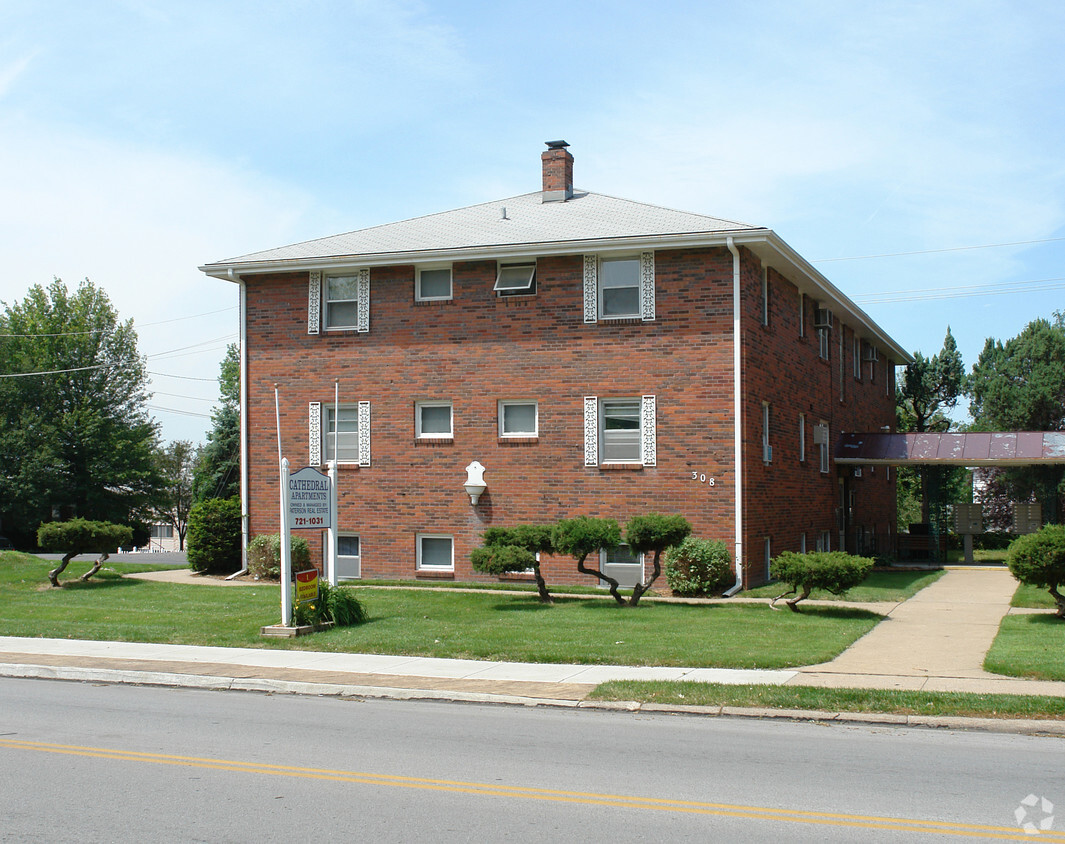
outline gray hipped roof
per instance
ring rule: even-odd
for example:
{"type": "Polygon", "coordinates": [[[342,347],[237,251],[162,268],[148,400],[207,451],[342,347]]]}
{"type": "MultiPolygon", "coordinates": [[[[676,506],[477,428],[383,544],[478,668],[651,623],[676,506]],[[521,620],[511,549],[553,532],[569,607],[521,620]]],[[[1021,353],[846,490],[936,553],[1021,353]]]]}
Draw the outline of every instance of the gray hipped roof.
{"type": "Polygon", "coordinates": [[[204,272],[222,266],[337,258],[359,258],[387,254],[450,252],[530,245],[574,243],[632,238],[639,239],[685,234],[691,235],[764,230],[744,223],[670,209],[581,191],[565,202],[543,202],[540,191],[258,252],[204,266],[204,272]]]}

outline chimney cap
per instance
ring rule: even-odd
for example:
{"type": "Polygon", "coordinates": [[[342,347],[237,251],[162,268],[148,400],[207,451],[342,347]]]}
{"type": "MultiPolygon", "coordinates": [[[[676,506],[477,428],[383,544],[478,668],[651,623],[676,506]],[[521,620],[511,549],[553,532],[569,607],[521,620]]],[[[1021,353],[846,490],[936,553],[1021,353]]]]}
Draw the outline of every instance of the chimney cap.
{"type": "Polygon", "coordinates": [[[563,149],[569,146],[567,142],[563,140],[558,140],[554,141],[546,141],[545,143],[548,148],[553,150],[556,149],[563,149]]]}

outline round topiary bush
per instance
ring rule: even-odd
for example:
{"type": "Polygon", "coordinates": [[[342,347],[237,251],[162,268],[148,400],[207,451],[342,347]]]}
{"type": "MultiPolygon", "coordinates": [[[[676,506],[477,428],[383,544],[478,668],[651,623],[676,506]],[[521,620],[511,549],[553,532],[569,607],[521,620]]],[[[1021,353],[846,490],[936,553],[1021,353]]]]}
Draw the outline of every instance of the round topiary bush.
{"type": "Polygon", "coordinates": [[[1038,532],[1018,537],[1010,546],[1007,555],[1007,564],[1014,577],[1021,582],[1039,588],[1046,588],[1055,600],[1058,617],[1065,618],[1065,597],[1059,592],[1059,587],[1065,585],[1065,525],[1046,525],[1038,532]]]}
{"type": "Polygon", "coordinates": [[[238,571],[241,566],[241,510],[239,498],[235,496],[228,499],[209,499],[194,505],[189,513],[187,539],[187,558],[191,568],[201,573],[226,573],[238,571]]]}
{"type": "MultiPolygon", "coordinates": [[[[280,534],[258,535],[248,545],[248,573],[258,579],[279,581],[280,577],[280,534]]],[[[290,538],[290,553],[293,572],[305,571],[315,567],[310,560],[309,546],[303,537],[291,533],[290,538]]]]}
{"type": "Polygon", "coordinates": [[[665,570],[668,584],[675,595],[687,597],[719,595],[731,584],[734,578],[731,557],[725,542],[703,539],[688,536],[679,546],[668,550],[665,562],[665,570]]]}

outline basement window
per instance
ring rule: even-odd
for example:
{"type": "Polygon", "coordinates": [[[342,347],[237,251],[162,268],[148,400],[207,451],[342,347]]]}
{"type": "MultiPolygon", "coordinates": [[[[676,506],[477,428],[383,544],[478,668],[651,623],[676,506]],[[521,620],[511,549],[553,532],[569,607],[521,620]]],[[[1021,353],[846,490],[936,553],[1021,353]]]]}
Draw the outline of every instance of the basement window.
{"type": "Polygon", "coordinates": [[[509,264],[500,264],[495,285],[493,290],[501,296],[514,295],[531,295],[536,293],[536,263],[509,264]]]}

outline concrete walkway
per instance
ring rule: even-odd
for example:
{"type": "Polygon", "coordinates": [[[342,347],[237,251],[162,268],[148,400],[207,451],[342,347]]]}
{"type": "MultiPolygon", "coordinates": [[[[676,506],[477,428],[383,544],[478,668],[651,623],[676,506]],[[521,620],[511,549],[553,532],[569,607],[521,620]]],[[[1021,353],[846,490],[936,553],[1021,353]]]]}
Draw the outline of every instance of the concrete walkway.
{"type": "Polygon", "coordinates": [[[889,612],[886,619],[832,662],[801,668],[791,683],[832,687],[890,688],[933,691],[962,691],[988,693],[1013,693],[1020,683],[1033,694],[1065,695],[1065,682],[1044,683],[1003,677],[983,671],[983,662],[1004,616],[1011,612],[1010,601],[1018,584],[1005,568],[949,568],[941,578],[889,612]]]}
{"type": "MultiPolygon", "coordinates": [[[[309,694],[419,698],[568,706],[619,706],[586,701],[594,686],[610,680],[681,680],[723,683],[980,692],[1065,697],[1065,682],[1044,682],[988,675],[981,667],[1016,585],[1010,574],[1002,569],[954,569],[904,603],[879,605],[887,618],[838,658],[822,665],[779,671],[512,663],[364,654],[344,654],[264,648],[225,648],[159,644],[0,637],[0,676],[32,677],[309,694]]],[[[911,723],[915,717],[718,709],[717,714],[734,714],[911,723]]],[[[233,586],[237,583],[192,576],[185,571],[141,574],[146,579],[233,586]]],[[[1031,729],[1065,734],[1065,722],[1030,722],[1031,729]]]]}

